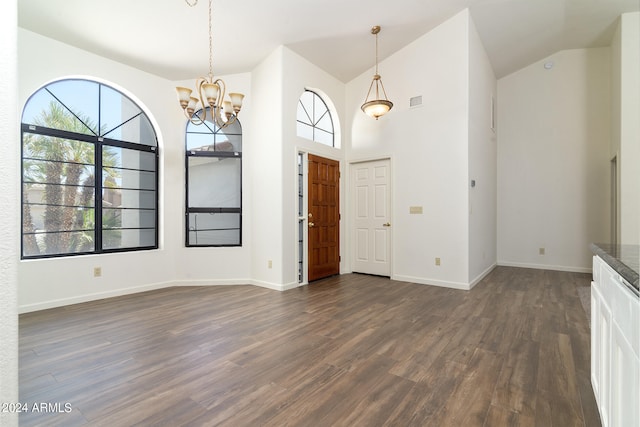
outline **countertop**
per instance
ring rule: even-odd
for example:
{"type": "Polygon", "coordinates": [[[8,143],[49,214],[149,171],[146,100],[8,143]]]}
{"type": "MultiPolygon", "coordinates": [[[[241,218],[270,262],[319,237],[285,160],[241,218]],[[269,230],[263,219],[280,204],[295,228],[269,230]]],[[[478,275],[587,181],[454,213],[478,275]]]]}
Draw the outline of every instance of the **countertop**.
{"type": "Polygon", "coordinates": [[[640,270],[640,245],[618,245],[595,243],[591,243],[590,248],[594,254],[599,256],[608,264],[633,287],[635,288],[636,292],[640,292],[639,282],[640,270]]]}

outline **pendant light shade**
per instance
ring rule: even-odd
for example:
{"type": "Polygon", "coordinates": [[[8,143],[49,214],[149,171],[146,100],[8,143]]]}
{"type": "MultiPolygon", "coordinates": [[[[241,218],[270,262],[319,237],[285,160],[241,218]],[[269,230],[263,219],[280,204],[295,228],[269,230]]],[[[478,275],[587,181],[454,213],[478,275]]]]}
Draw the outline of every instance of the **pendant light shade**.
{"type": "Polygon", "coordinates": [[[376,119],[390,111],[393,106],[392,102],[388,100],[382,81],[381,77],[378,73],[378,34],[380,31],[380,26],[374,26],[371,30],[371,34],[375,35],[376,39],[375,72],[364,103],[362,104],[361,108],[364,113],[376,119]]]}

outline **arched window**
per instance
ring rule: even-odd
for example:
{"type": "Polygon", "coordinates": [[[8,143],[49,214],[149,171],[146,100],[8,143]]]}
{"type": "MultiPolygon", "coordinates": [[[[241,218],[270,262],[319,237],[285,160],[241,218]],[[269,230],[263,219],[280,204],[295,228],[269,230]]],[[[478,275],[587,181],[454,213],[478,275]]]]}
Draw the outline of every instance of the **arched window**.
{"type": "Polygon", "coordinates": [[[150,249],[158,248],[158,151],[156,133],[149,119],[138,105],[119,91],[102,83],[83,79],[67,79],[54,82],[40,89],[31,96],[24,107],[22,118],[22,258],[36,258],[150,249]]]}
{"type": "Polygon", "coordinates": [[[325,145],[335,147],[334,134],[334,128],[331,114],[324,100],[316,93],[310,90],[305,90],[299,100],[297,108],[297,136],[321,143],[325,145]]]}
{"type": "Polygon", "coordinates": [[[186,246],[242,246],[242,128],[240,122],[237,120],[225,128],[220,128],[214,121],[207,121],[202,125],[187,124],[186,135],[186,246]]]}

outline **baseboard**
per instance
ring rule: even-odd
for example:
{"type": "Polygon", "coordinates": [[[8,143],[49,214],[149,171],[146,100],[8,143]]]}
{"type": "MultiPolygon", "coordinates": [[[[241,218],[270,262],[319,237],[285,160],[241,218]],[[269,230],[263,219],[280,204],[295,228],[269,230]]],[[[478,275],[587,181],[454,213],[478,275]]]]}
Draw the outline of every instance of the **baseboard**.
{"type": "Polygon", "coordinates": [[[283,284],[251,279],[204,279],[200,280],[188,280],[175,282],[175,286],[217,286],[240,285],[250,285],[269,289],[279,291],[283,291],[295,288],[301,286],[302,284],[294,282],[283,284]]]}
{"type": "Polygon", "coordinates": [[[138,293],[170,287],[177,286],[183,287],[190,286],[220,286],[239,285],[256,286],[278,291],[284,291],[302,286],[296,282],[284,284],[279,284],[248,279],[203,279],[201,280],[184,280],[149,284],[130,288],[94,293],[24,305],[18,307],[18,313],[20,314],[76,304],[114,297],[138,293]]]}
{"type": "Polygon", "coordinates": [[[139,286],[134,287],[87,294],[77,296],[46,301],[32,304],[22,305],[18,307],[18,313],[21,314],[36,311],[65,306],[92,301],[125,295],[132,294],[174,286],[174,282],[159,282],[161,283],[156,283],[139,286]]]}
{"type": "Polygon", "coordinates": [[[513,267],[546,270],[561,271],[566,272],[589,273],[593,272],[591,267],[560,266],[556,265],[532,264],[534,263],[522,263],[506,261],[498,261],[497,265],[500,266],[513,267]]]}
{"type": "Polygon", "coordinates": [[[249,282],[253,285],[279,291],[284,291],[302,286],[303,285],[297,282],[292,282],[285,284],[279,284],[275,283],[256,280],[252,280],[249,282]]]}
{"type": "Polygon", "coordinates": [[[497,267],[497,263],[494,263],[485,270],[478,275],[475,279],[470,282],[469,287],[471,289],[476,285],[483,279],[492,271],[497,267]]]}
{"type": "Polygon", "coordinates": [[[251,285],[252,281],[249,279],[199,279],[197,280],[184,280],[176,281],[172,282],[171,286],[184,286],[182,287],[191,286],[219,286],[242,285],[251,285]]]}
{"type": "Polygon", "coordinates": [[[470,290],[471,288],[470,284],[459,282],[454,282],[438,280],[434,279],[417,277],[401,275],[393,275],[392,280],[402,281],[407,282],[428,285],[437,286],[455,289],[464,290],[470,290]]]}

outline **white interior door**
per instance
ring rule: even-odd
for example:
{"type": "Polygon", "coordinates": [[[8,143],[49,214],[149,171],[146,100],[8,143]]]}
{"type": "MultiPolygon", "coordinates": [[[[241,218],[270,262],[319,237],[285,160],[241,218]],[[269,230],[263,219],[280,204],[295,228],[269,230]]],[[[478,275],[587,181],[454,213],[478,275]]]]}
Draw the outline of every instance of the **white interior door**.
{"type": "Polygon", "coordinates": [[[388,159],[352,164],[351,189],[351,199],[354,203],[353,230],[353,256],[352,270],[356,272],[386,276],[390,276],[391,272],[391,231],[392,227],[390,215],[391,190],[390,181],[390,163],[388,159]]]}

